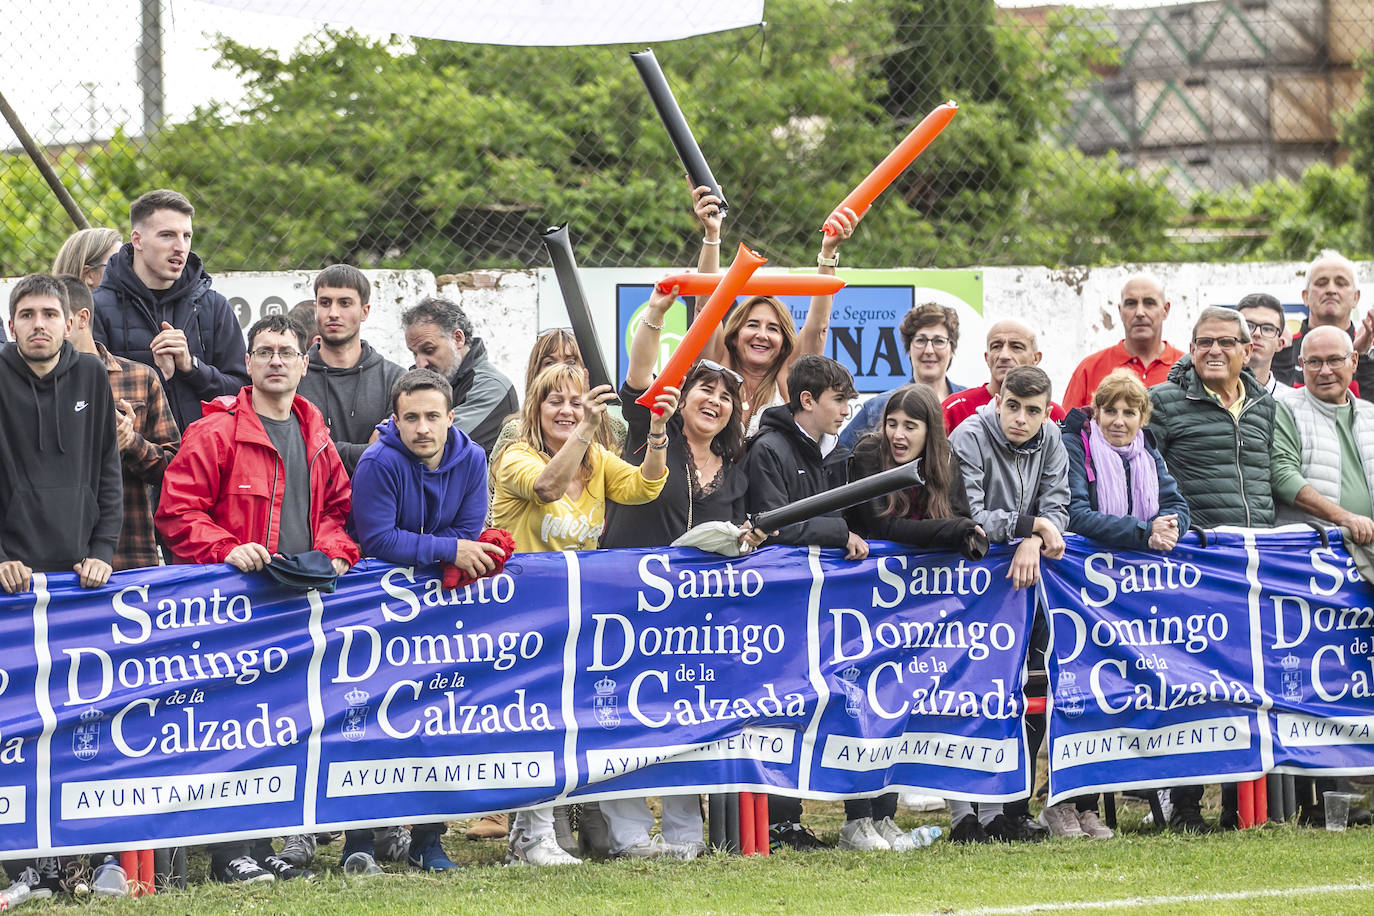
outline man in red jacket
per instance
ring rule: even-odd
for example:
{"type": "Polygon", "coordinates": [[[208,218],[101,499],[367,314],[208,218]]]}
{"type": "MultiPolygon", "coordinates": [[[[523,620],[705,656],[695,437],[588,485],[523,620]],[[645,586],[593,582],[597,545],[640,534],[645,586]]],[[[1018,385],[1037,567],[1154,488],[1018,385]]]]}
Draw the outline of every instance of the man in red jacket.
{"type": "MultiPolygon", "coordinates": [[[[305,341],[284,316],[268,316],[254,324],[248,334],[247,368],[252,382],[234,397],[222,396],[204,405],[203,418],[187,427],[181,449],[164,472],[162,497],[154,520],[177,561],[202,564],[227,563],[244,572],[262,570],[275,557],[317,550],[329,556],[336,572],[343,575],[359,558],[359,548],[344,530],[351,503],[350,481],[319,411],[295,391],[306,370],[305,341]]],[[[212,874],[220,881],[237,884],[309,876],[304,867],[315,852],[312,836],[289,837],[280,855],[273,855],[268,839],[212,845],[212,874]]]]}

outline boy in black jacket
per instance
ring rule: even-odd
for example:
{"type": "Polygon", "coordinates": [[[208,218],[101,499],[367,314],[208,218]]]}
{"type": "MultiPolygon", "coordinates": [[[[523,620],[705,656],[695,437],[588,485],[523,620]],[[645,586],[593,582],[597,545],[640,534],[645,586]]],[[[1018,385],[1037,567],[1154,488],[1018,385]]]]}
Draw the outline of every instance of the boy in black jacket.
{"type": "Polygon", "coordinates": [[[97,357],[80,353],[66,340],[73,319],[65,287],[55,277],[39,274],[25,277],[12,289],[9,302],[11,342],[0,347],[0,585],[10,594],[31,589],[32,572],[77,572],[83,587],[98,588],[107,582],[122,523],[122,481],[113,404],[106,369],[97,357]]]}
{"type": "MultiPolygon", "coordinates": [[[[846,483],[848,450],[838,444],[837,434],[850,413],[849,400],[856,395],[848,370],[830,358],[806,354],[795,361],[787,377],[788,405],[769,408],[762,415],[759,432],[750,442],[746,463],[749,483],[748,506],[751,513],[774,509],[846,483]]],[[[838,511],[784,528],[771,540],[775,543],[843,548],[847,559],[860,561],[868,555],[867,541],[850,531],[842,513],[838,511]]],[[[769,795],[770,842],[800,849],[820,848],[823,844],[800,823],[802,808],[800,799],[769,795]]]]}
{"type": "MultiPolygon", "coordinates": [[[[748,504],[751,513],[774,509],[847,483],[847,464],[849,450],[838,444],[837,434],[850,413],[849,400],[856,396],[849,372],[833,359],[808,354],[795,360],[787,378],[789,404],[765,410],[758,434],[751,440],[746,460],[749,481],[748,504]]],[[[845,548],[847,560],[863,560],[868,554],[867,542],[850,531],[842,513],[838,511],[784,528],[772,539],[773,543],[845,548]]]]}

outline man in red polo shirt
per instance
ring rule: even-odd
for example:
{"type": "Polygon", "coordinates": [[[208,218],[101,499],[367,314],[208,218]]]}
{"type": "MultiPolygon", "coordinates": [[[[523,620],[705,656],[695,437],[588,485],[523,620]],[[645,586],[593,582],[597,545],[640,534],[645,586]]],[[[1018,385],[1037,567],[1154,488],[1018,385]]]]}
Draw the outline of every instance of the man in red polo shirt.
{"type": "Polygon", "coordinates": [[[1062,404],[1066,410],[1089,405],[1099,382],[1117,368],[1130,368],[1148,387],[1164,382],[1170,369],[1184,353],[1162,340],[1163,324],[1171,308],[1160,282],[1149,275],[1137,275],[1128,279],[1122,290],[1119,310],[1125,338],[1113,346],[1089,355],[1076,368],[1067,387],[1062,404]]]}
{"type": "MultiPolygon", "coordinates": [[[[988,330],[984,357],[990,373],[988,383],[952,393],[942,403],[946,432],[951,433],[980,407],[991,402],[1000,392],[1002,382],[1008,371],[1018,366],[1039,364],[1043,355],[1038,349],[1036,333],[1019,321],[1005,319],[996,322],[988,330]]],[[[1066,411],[1052,400],[1049,405],[1049,418],[1057,423],[1065,417],[1066,411]]]]}

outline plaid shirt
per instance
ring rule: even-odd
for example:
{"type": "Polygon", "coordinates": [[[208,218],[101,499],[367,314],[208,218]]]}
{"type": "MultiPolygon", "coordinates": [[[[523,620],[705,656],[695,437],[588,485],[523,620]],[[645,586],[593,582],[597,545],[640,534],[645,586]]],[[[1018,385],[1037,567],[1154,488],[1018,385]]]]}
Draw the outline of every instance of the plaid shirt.
{"type": "Polygon", "coordinates": [[[145,365],[111,355],[102,344],[96,343],[99,356],[105,364],[116,411],[122,413],[121,400],[126,401],[133,410],[133,440],[129,447],[121,450],[124,509],[123,526],[114,556],[113,569],[119,570],[158,565],[159,561],[149,487],[160,484],[165,469],[179,447],[181,436],[156,373],[145,365]]]}

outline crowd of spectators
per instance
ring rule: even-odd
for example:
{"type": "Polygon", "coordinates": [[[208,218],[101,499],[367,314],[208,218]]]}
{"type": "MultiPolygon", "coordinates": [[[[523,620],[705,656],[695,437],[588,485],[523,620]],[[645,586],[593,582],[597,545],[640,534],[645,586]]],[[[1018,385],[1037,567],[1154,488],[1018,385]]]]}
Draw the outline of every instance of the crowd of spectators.
{"type": "MultiPolygon", "coordinates": [[[[1065,549],[1065,532],[1136,550],[1171,551],[1191,526],[1271,527],[1292,520],[1340,526],[1353,544],[1374,543],[1374,358],[1374,312],[1357,322],[1356,265],[1332,251],[1317,255],[1301,292],[1308,316],[1290,337],[1283,306],[1264,292],[1245,296],[1236,308],[1206,307],[1195,317],[1185,352],[1162,339],[1170,302],[1159,280],[1143,274],[1127,279],[1119,296],[1123,340],[1080,361],[1058,402],[1032,327],[1004,319],[986,330],[987,382],[965,390],[946,376],[961,330],[954,309],[919,303],[899,322],[913,381],[864,401],[852,417],[854,380],[826,351],[831,296],[815,297],[800,330],[779,300],[758,296],[737,304],[679,387],[667,388],[650,409],[634,403],[651,385],[665,317],[678,292],[654,293],[635,326],[624,384],[591,388],[575,337],[561,328],[538,335],[521,392],[495,368],[459,304],[429,296],[400,316],[415,369],[390,363],[360,336],[371,311],[369,282],[360,270],[340,263],[315,276],[313,311],[258,320],[245,334],[191,247],[195,209],[181,193],[158,189],[133,202],[128,230],[86,229],[63,244],[51,273],[22,278],[9,295],[9,342],[0,351],[0,586],[10,593],[31,589],[33,572],[75,572],[84,588],[102,587],[113,572],[166,563],[229,564],[245,574],[288,565],[310,575],[341,576],[364,555],[400,564],[437,564],[469,580],[493,573],[511,552],[487,527],[506,531],[518,552],[667,546],[702,523],[734,523],[740,552],[768,543],[822,546],[862,562],[873,537],[980,559],[993,543],[1012,546],[1008,585],[1028,589],[1065,549]],[[920,485],[774,531],[753,528],[752,515],[910,462],[920,462],[920,485]]],[[[663,798],[660,834],[643,799],[620,799],[582,810],[576,838],[567,811],[541,807],[482,819],[468,835],[508,838],[510,862],[540,866],[580,864],[586,854],[693,859],[705,851],[698,797],[663,798]]],[[[1029,799],[1003,804],[948,803],[955,842],[1028,841],[1047,835],[1110,838],[1091,796],[1030,812],[1029,799]]],[[[317,848],[313,835],[221,842],[210,849],[214,878],[236,884],[309,877],[317,848]]],[[[349,874],[375,874],[377,859],[403,859],[427,871],[454,868],[442,845],[443,823],[347,831],[342,863],[349,874]]],[[[916,845],[895,825],[896,795],[848,800],[841,848],[906,851],[916,845]]],[[[803,849],[823,845],[804,825],[800,799],[770,798],[771,841],[803,849]]],[[[700,270],[719,271],[720,200],[697,187],[693,207],[703,230],[700,270]]],[[[1199,785],[1167,789],[1174,829],[1206,832],[1199,785]]],[[[831,274],[860,220],[847,211],[821,243],[817,270],[831,274]]],[[[1030,635],[1031,667],[1044,667],[1049,631],[1040,607],[1030,635]]],[[[1220,828],[1236,827],[1235,787],[1223,787],[1220,828]]],[[[53,860],[7,865],[47,881],[53,860]]],[[[1032,760],[1044,736],[1043,718],[1027,720],[1032,760]]]]}

